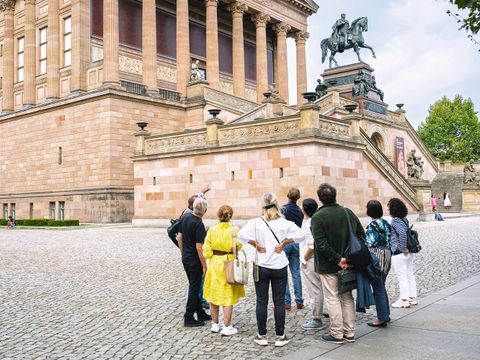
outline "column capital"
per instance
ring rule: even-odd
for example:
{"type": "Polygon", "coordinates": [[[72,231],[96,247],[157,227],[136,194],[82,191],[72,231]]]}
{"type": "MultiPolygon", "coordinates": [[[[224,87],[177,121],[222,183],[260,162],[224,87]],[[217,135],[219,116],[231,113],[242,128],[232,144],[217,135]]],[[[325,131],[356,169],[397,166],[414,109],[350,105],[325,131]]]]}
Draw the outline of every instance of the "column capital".
{"type": "Polygon", "coordinates": [[[304,31],[298,31],[293,34],[293,38],[294,37],[296,42],[304,41],[302,42],[304,42],[309,38],[310,34],[308,32],[304,31]]]}
{"type": "Polygon", "coordinates": [[[269,15],[262,13],[258,13],[254,15],[253,15],[251,19],[255,23],[256,27],[265,27],[266,25],[271,19],[269,15]]]}
{"type": "Polygon", "coordinates": [[[283,22],[282,22],[275,24],[273,27],[274,31],[278,34],[276,35],[282,35],[286,36],[289,31],[291,30],[291,26],[283,22]]]}
{"type": "Polygon", "coordinates": [[[25,0],[25,5],[35,5],[35,0],[25,0]]]}
{"type": "Polygon", "coordinates": [[[0,0],[0,12],[9,12],[14,11],[16,0],[0,0]]]}
{"type": "Polygon", "coordinates": [[[231,15],[240,14],[243,16],[246,11],[248,10],[248,6],[241,2],[237,1],[235,2],[230,4],[228,8],[228,10],[233,14],[231,15]]]}
{"type": "Polygon", "coordinates": [[[205,5],[206,7],[210,6],[214,6],[217,7],[218,5],[218,0],[205,0],[205,5]]]}

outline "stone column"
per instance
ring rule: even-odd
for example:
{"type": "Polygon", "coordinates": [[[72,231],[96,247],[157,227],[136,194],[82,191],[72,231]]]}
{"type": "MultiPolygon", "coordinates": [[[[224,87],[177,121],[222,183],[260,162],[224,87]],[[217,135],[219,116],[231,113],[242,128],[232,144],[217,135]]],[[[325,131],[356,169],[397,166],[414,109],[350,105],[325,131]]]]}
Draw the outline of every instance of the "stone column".
{"type": "Polygon", "coordinates": [[[296,32],[294,36],[296,41],[296,50],[297,72],[297,106],[301,106],[304,101],[302,94],[307,91],[307,80],[306,57],[306,40],[309,36],[308,32],[300,31],[296,32]]]}
{"type": "MultiPolygon", "coordinates": [[[[72,73],[70,88],[72,92],[87,91],[87,70],[90,58],[90,0],[72,0],[72,19],[71,23],[72,29],[72,63],[71,67],[72,73]]],[[[115,61],[118,65],[118,55],[115,61]]],[[[105,60],[104,62],[104,69],[105,67],[105,60]]]]}
{"type": "Polygon", "coordinates": [[[186,95],[186,90],[190,75],[190,52],[189,29],[189,23],[188,0],[176,0],[176,50],[177,72],[177,92],[181,93],[184,98],[186,95]]]}
{"type": "Polygon", "coordinates": [[[35,7],[35,0],[25,0],[25,38],[24,65],[24,96],[23,105],[34,105],[36,102],[35,77],[36,79],[36,57],[35,34],[35,20],[36,16],[35,7]]]}
{"type": "Polygon", "coordinates": [[[245,69],[244,40],[243,17],[244,13],[249,9],[245,4],[239,2],[235,2],[230,5],[229,9],[232,14],[232,48],[233,70],[233,94],[240,97],[245,97],[245,69]]]}
{"type": "Polygon", "coordinates": [[[3,98],[2,111],[14,111],[14,93],[13,89],[15,68],[14,70],[14,11],[15,1],[5,2],[4,17],[4,42],[3,65],[3,82],[2,86],[3,92],[3,98]]]}
{"type": "Polygon", "coordinates": [[[119,34],[118,11],[118,0],[104,0],[103,3],[103,76],[103,84],[109,86],[114,86],[119,85],[119,34]]]}
{"type": "Polygon", "coordinates": [[[217,12],[218,0],[205,0],[206,12],[206,79],[209,83],[210,87],[217,89],[219,89],[219,55],[218,32],[218,23],[217,12]]]}
{"type": "Polygon", "coordinates": [[[266,25],[270,20],[270,16],[262,13],[258,13],[252,17],[252,21],[254,21],[256,28],[256,82],[257,98],[257,102],[261,102],[263,98],[263,93],[268,90],[268,70],[267,53],[266,30],[266,25]]]}
{"type": "Polygon", "coordinates": [[[60,50],[59,40],[60,36],[59,17],[59,0],[48,0],[48,18],[47,41],[47,99],[55,99],[60,97],[60,75],[59,71],[60,65],[60,50]]]}
{"type": "Polygon", "coordinates": [[[290,25],[283,23],[277,23],[274,28],[277,34],[277,68],[276,81],[280,97],[289,103],[288,71],[287,48],[287,34],[291,27],[290,25]]]}
{"type": "Polygon", "coordinates": [[[146,87],[147,94],[158,94],[157,77],[157,56],[156,25],[156,0],[143,0],[142,11],[142,67],[143,83],[146,87]]]}

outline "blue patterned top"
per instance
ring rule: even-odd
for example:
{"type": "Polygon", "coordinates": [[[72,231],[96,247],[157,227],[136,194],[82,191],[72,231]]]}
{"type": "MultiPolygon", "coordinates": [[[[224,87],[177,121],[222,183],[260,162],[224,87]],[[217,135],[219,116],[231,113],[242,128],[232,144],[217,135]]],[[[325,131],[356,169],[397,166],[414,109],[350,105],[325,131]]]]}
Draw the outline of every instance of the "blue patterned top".
{"type": "Polygon", "coordinates": [[[376,220],[371,221],[367,228],[366,235],[366,242],[368,247],[386,247],[387,249],[391,249],[391,235],[392,229],[390,224],[384,219],[376,220]]]}

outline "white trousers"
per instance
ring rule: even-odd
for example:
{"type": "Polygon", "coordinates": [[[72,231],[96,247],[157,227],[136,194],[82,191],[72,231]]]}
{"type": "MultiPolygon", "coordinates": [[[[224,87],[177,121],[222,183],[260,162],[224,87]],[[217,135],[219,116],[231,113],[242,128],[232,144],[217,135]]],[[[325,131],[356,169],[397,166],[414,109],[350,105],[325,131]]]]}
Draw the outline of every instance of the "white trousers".
{"type": "Polygon", "coordinates": [[[410,298],[417,298],[417,293],[416,282],[414,274],[414,255],[410,253],[406,256],[402,253],[397,255],[392,256],[391,262],[399,283],[400,293],[400,299],[407,300],[410,298]]]}

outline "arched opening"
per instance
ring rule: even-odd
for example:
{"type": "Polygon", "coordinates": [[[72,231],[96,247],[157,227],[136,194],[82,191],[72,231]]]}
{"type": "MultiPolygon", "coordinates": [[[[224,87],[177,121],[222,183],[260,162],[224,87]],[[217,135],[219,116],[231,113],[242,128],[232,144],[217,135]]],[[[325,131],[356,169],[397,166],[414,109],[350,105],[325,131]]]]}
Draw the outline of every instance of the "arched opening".
{"type": "Polygon", "coordinates": [[[385,150],[385,145],[383,139],[383,138],[380,133],[376,132],[372,134],[371,139],[378,149],[382,151],[383,153],[385,150]]]}

